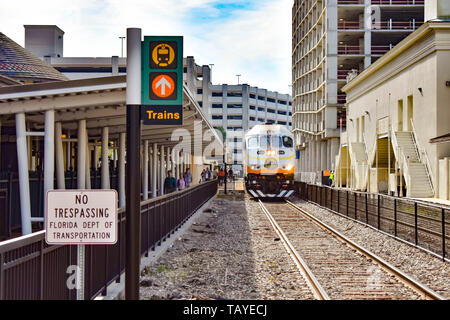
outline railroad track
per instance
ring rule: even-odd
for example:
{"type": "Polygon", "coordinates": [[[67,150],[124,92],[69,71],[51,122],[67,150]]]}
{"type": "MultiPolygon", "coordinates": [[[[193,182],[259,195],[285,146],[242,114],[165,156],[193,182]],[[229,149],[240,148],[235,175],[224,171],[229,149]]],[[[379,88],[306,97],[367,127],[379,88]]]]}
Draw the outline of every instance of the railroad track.
{"type": "Polygon", "coordinates": [[[421,299],[443,300],[444,298],[401,271],[349,239],[340,233],[290,202],[280,203],[264,203],[259,199],[260,206],[291,257],[306,280],[316,298],[321,300],[338,299],[421,299]]]}

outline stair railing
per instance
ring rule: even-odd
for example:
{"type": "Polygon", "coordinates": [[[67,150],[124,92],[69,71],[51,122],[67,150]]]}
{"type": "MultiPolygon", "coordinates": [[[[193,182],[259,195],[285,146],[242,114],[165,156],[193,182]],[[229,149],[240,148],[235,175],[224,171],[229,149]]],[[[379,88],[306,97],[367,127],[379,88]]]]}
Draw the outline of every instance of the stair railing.
{"type": "Polygon", "coordinates": [[[408,167],[409,160],[405,155],[401,147],[399,146],[396,134],[392,125],[390,125],[391,137],[391,143],[393,144],[393,148],[394,154],[398,160],[400,172],[402,172],[405,179],[406,185],[409,190],[411,189],[411,183],[409,171],[409,165],[408,167]]]}
{"type": "Polygon", "coordinates": [[[429,158],[425,149],[420,147],[418,141],[414,124],[413,119],[410,119],[412,131],[412,134],[416,151],[417,154],[420,162],[425,165],[430,186],[432,190],[432,193],[435,194],[435,191],[433,181],[432,172],[430,163],[429,158]]]}

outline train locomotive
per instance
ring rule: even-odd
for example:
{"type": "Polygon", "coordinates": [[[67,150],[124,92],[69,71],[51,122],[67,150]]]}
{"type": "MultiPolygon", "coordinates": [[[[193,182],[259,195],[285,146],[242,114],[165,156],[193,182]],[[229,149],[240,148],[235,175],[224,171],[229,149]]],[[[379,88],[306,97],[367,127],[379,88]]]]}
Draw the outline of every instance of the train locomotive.
{"type": "Polygon", "coordinates": [[[247,191],[255,198],[286,198],[294,194],[295,151],[294,149],[293,136],[285,126],[273,124],[255,125],[245,136],[244,153],[244,167],[245,183],[247,191]]]}

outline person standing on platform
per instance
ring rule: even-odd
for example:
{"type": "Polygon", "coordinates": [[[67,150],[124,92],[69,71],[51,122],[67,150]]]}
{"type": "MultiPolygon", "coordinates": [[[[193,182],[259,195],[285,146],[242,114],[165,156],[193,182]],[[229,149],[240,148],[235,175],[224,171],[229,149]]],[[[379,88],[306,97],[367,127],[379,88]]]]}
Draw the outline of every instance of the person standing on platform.
{"type": "Polygon", "coordinates": [[[167,194],[176,191],[177,187],[177,182],[175,178],[173,177],[172,176],[172,172],[170,169],[167,174],[167,176],[164,182],[164,193],[167,194]]]}
{"type": "Polygon", "coordinates": [[[184,172],[185,185],[186,187],[190,187],[192,183],[192,175],[190,171],[190,168],[187,168],[185,174],[184,172]]]}
{"type": "Polygon", "coordinates": [[[209,181],[211,178],[211,170],[210,172],[209,167],[206,167],[205,174],[204,173],[205,177],[205,181],[209,181]]]}
{"type": "Polygon", "coordinates": [[[185,178],[184,178],[182,173],[180,173],[180,176],[178,180],[177,181],[177,189],[180,191],[185,189],[186,187],[186,185],[185,178]]]}
{"type": "Polygon", "coordinates": [[[224,172],[223,168],[220,168],[218,174],[219,181],[219,185],[222,186],[224,180],[225,174],[225,170],[224,172]]]}
{"type": "Polygon", "coordinates": [[[329,178],[329,185],[330,187],[333,186],[334,175],[334,171],[331,171],[329,178]]]}

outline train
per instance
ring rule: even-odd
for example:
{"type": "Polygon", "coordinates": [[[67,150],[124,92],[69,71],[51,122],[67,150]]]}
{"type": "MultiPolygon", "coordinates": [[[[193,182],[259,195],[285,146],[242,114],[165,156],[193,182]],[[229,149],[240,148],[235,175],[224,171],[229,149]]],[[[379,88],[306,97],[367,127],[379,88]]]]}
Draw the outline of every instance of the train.
{"type": "Polygon", "coordinates": [[[247,132],[244,138],[244,176],[246,191],[254,198],[289,198],[294,192],[295,155],[293,135],[285,126],[267,123],[265,124],[257,125],[247,132]]]}

